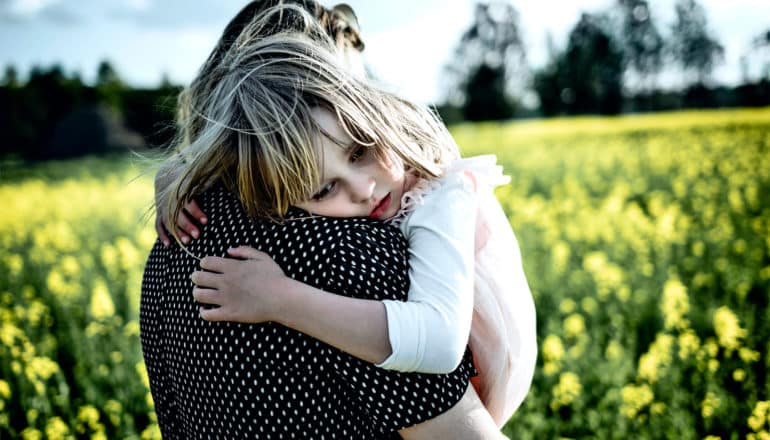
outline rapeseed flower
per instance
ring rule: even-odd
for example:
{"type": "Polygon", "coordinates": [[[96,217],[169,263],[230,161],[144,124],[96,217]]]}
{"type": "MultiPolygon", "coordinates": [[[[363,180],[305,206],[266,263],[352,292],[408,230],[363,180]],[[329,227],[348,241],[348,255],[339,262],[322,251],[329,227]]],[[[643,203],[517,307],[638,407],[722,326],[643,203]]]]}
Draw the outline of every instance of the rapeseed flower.
{"type": "Polygon", "coordinates": [[[713,392],[709,391],[701,403],[701,415],[705,418],[709,418],[713,416],[715,411],[720,407],[721,401],[713,392]]]}
{"type": "Polygon", "coordinates": [[[159,440],[162,438],[161,433],[159,427],[156,423],[152,423],[141,433],[141,440],[159,440]]]}
{"type": "Polygon", "coordinates": [[[563,324],[564,331],[566,336],[570,339],[574,339],[582,335],[584,335],[586,327],[585,325],[585,321],[582,315],[575,313],[565,318],[563,324]]]}
{"type": "Polygon", "coordinates": [[[755,362],[759,360],[761,356],[759,352],[745,347],[741,347],[738,351],[739,357],[742,361],[746,363],[750,363],[755,362]]]}
{"type": "Polygon", "coordinates": [[[7,400],[10,399],[11,395],[11,390],[9,384],[4,380],[0,379],[0,398],[7,400]]]}
{"type": "Polygon", "coordinates": [[[70,438],[69,433],[69,429],[65,422],[59,417],[51,417],[47,422],[45,428],[46,439],[51,440],[62,440],[68,438],[70,438]]]}
{"type": "Polygon", "coordinates": [[[638,365],[638,373],[640,378],[645,379],[651,383],[655,383],[660,377],[664,369],[671,364],[671,352],[674,340],[672,336],[664,333],[658,333],[655,340],[651,345],[648,351],[640,357],[638,365]]]}
{"type": "Polygon", "coordinates": [[[676,328],[683,329],[687,327],[689,323],[684,317],[688,312],[690,307],[687,293],[687,289],[677,278],[666,280],[663,290],[663,295],[661,307],[663,312],[665,328],[670,329],[676,328]]]}
{"type": "Polygon", "coordinates": [[[22,439],[25,440],[42,440],[43,436],[43,433],[37,429],[32,427],[29,427],[24,429],[21,433],[22,439]]]}
{"type": "Polygon", "coordinates": [[[646,383],[638,386],[632,385],[626,385],[621,390],[621,397],[622,401],[621,408],[621,412],[627,419],[634,419],[639,413],[642,410],[653,402],[654,394],[651,388],[646,383]]]}
{"type": "Polygon", "coordinates": [[[560,312],[566,314],[572,313],[576,308],[577,304],[576,303],[573,299],[569,298],[565,298],[560,302],[559,307],[560,312]]]}
{"type": "Polygon", "coordinates": [[[102,279],[97,279],[93,288],[90,303],[90,307],[89,309],[92,316],[97,320],[102,320],[113,316],[115,312],[115,309],[113,301],[106,284],[102,279]]]}
{"type": "Polygon", "coordinates": [[[745,338],[747,334],[746,330],[741,327],[737,316],[727,306],[722,306],[715,311],[714,316],[714,327],[720,345],[725,348],[728,354],[741,347],[741,339],[745,338]]]}
{"type": "Polygon", "coordinates": [[[553,389],[553,397],[550,404],[551,408],[555,410],[561,407],[572,405],[582,392],[582,385],[579,378],[575,373],[569,372],[565,372],[560,375],[558,382],[553,389]]]}
{"type": "Polygon", "coordinates": [[[559,362],[563,357],[565,352],[564,347],[560,338],[556,335],[548,335],[545,339],[542,344],[542,353],[543,357],[546,361],[559,362]]]}
{"type": "Polygon", "coordinates": [[[753,410],[751,415],[748,420],[748,425],[754,432],[758,432],[764,428],[766,422],[770,423],[770,401],[758,401],[755,406],[753,410]]]}
{"type": "Polygon", "coordinates": [[[696,333],[691,329],[687,329],[682,333],[678,336],[677,340],[679,348],[678,356],[682,361],[692,355],[697,353],[700,347],[700,340],[696,333]]]}
{"type": "Polygon", "coordinates": [[[30,379],[39,378],[45,381],[59,371],[59,365],[48,357],[41,356],[37,356],[32,358],[28,365],[27,370],[30,379]]]}
{"type": "Polygon", "coordinates": [[[79,408],[77,417],[78,423],[78,432],[82,433],[86,433],[86,427],[93,431],[100,431],[104,429],[103,425],[99,422],[100,416],[98,409],[91,405],[84,405],[79,408]]]}

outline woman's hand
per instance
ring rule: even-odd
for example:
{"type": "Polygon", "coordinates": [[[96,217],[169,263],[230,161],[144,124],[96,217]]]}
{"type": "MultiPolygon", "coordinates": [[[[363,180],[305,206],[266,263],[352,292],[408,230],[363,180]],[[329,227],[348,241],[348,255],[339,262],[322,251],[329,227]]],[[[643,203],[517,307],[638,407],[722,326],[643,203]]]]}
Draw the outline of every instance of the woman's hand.
{"type": "Polygon", "coordinates": [[[291,281],[269,255],[246,246],[228,249],[228,254],[236,258],[205,257],[201,262],[201,268],[205,270],[192,273],[192,280],[195,285],[193,296],[199,303],[219,306],[216,308],[200,308],[201,318],[211,321],[229,321],[255,323],[275,320],[280,310],[281,292],[287,289],[287,284],[291,281]]]}
{"type": "MultiPolygon", "coordinates": [[[[193,200],[184,206],[184,210],[180,212],[176,220],[175,229],[183,244],[188,244],[193,239],[199,238],[200,234],[200,228],[195,224],[205,225],[208,221],[205,215],[198,205],[196,201],[193,200]]],[[[156,206],[156,214],[155,229],[159,237],[166,247],[170,246],[172,234],[169,229],[163,222],[163,215],[160,206],[156,206]]]]}

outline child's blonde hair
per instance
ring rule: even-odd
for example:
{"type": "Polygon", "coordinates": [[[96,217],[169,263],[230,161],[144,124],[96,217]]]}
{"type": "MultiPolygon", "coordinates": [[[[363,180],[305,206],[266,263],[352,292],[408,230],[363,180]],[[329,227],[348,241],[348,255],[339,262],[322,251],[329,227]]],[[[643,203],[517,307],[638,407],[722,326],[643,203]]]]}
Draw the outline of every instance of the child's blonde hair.
{"type": "Polygon", "coordinates": [[[456,145],[443,124],[427,109],[377,88],[347,71],[336,54],[334,42],[315,18],[296,6],[285,5],[270,9],[246,26],[212,72],[217,81],[210,84],[207,96],[199,96],[200,108],[193,109],[204,123],[181,152],[186,160],[185,170],[159,199],[167,202],[165,224],[174,224],[185,203],[216,181],[221,181],[239,200],[251,218],[269,218],[278,220],[290,206],[309,198],[317,188],[320,179],[315,136],[323,132],[311,115],[311,109],[321,106],[336,115],[341,125],[356,143],[373,149],[379,157],[388,157],[426,177],[439,177],[446,162],[459,156],[456,145]],[[281,28],[295,30],[266,36],[264,26],[275,26],[276,21],[288,20],[292,24],[281,28]]]}

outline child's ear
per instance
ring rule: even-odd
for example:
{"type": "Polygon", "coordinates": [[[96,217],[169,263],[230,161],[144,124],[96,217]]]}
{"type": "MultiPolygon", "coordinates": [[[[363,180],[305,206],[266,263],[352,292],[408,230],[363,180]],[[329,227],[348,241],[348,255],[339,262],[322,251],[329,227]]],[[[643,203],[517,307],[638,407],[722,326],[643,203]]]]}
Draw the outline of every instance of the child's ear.
{"type": "Polygon", "coordinates": [[[349,26],[358,33],[360,33],[360,28],[358,22],[357,17],[352,7],[344,3],[333,6],[333,11],[340,13],[346,20],[349,26]]]}

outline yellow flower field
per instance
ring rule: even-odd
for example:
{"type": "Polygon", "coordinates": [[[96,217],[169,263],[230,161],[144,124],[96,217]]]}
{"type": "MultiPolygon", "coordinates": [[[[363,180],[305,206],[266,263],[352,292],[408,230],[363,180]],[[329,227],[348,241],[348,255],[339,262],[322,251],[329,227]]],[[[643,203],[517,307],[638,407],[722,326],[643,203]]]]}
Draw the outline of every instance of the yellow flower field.
{"type": "MultiPolygon", "coordinates": [[[[537,304],[540,353],[534,386],[523,406],[503,430],[515,439],[576,438],[770,439],[770,306],[770,109],[620,116],[459,125],[452,130],[466,155],[495,152],[513,181],[497,192],[520,242],[526,270],[537,304]]],[[[0,224],[0,438],[158,438],[138,336],[138,299],[144,259],[156,237],[145,215],[152,197],[151,172],[130,157],[46,163],[26,169],[0,162],[0,198],[8,206],[0,224]]]]}

